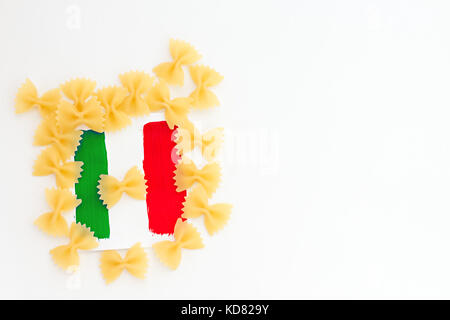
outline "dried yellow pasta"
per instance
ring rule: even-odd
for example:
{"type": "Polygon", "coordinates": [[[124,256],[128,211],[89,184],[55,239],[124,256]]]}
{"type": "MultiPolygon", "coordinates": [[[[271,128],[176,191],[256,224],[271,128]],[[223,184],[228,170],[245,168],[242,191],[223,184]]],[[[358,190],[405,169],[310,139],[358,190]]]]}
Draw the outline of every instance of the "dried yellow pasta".
{"type": "Polygon", "coordinates": [[[104,111],[96,97],[90,99],[86,102],[78,106],[82,108],[80,111],[73,103],[63,100],[59,104],[57,112],[57,125],[62,132],[67,132],[75,129],[79,126],[84,124],[94,131],[100,132],[104,132],[104,111]]]}
{"type": "Polygon", "coordinates": [[[221,203],[210,205],[208,203],[208,196],[202,187],[195,187],[188,195],[184,204],[183,213],[182,217],[187,219],[201,217],[203,214],[204,218],[204,224],[209,234],[212,235],[219,230],[222,229],[229,219],[232,206],[229,204],[221,203]]]}
{"type": "Polygon", "coordinates": [[[173,60],[172,62],[165,62],[160,64],[153,69],[153,72],[161,79],[165,80],[169,84],[182,86],[184,83],[184,72],[181,65],[189,65],[194,63],[198,61],[201,57],[195,49],[195,48],[185,41],[170,39],[170,53],[173,60]]]}
{"type": "Polygon", "coordinates": [[[197,230],[191,224],[186,221],[183,222],[181,218],[179,218],[176,223],[174,230],[174,241],[163,241],[153,244],[153,248],[156,254],[162,263],[174,270],[178,267],[181,261],[181,249],[199,249],[204,247],[201,236],[197,230]]]}
{"type": "Polygon", "coordinates": [[[49,116],[48,118],[44,119],[37,129],[34,138],[34,145],[39,146],[43,146],[50,145],[54,147],[60,156],[63,161],[68,159],[73,156],[80,142],[81,138],[82,131],[78,130],[74,130],[63,133],[57,126],[56,121],[56,116],[49,116]]]}
{"type": "Polygon", "coordinates": [[[96,82],[88,79],[82,78],[78,78],[66,82],[60,86],[63,92],[66,97],[73,101],[73,104],[77,110],[81,111],[85,109],[84,105],[87,101],[93,94],[96,86],[96,82]]]}
{"type": "Polygon", "coordinates": [[[170,129],[173,129],[175,125],[180,125],[185,121],[191,105],[191,98],[178,98],[170,99],[170,90],[165,81],[161,81],[151,88],[146,98],[149,108],[152,111],[165,110],[165,117],[168,125],[170,129]]]}
{"type": "Polygon", "coordinates": [[[121,104],[128,95],[128,90],[122,87],[112,86],[111,87],[107,87],[97,91],[96,95],[102,106],[104,107],[105,111],[104,120],[105,118],[104,127],[105,131],[113,131],[121,129],[131,124],[131,120],[127,114],[123,109],[121,104]]]}
{"type": "Polygon", "coordinates": [[[146,200],[146,186],[145,182],[144,175],[135,165],[125,174],[123,181],[120,181],[114,177],[109,175],[100,175],[99,185],[98,186],[100,198],[107,207],[109,209],[118,202],[121,198],[123,193],[127,193],[131,197],[140,200],[146,200]]]}
{"type": "Polygon", "coordinates": [[[88,250],[96,248],[98,246],[98,242],[93,233],[90,229],[85,226],[78,223],[72,222],[69,233],[69,244],[65,245],[59,246],[49,251],[55,263],[60,267],[66,270],[70,267],[74,267],[79,266],[79,257],[78,250],[88,250]]]}
{"type": "Polygon", "coordinates": [[[67,132],[75,129],[80,125],[86,125],[93,130],[99,132],[103,132],[104,128],[103,117],[104,111],[96,97],[94,96],[94,91],[96,86],[96,82],[88,79],[80,78],[71,80],[61,85],[61,89],[67,98],[73,101],[73,104],[65,100],[61,100],[58,106],[57,113],[57,125],[62,132],[67,132]]]}
{"type": "Polygon", "coordinates": [[[77,199],[75,195],[67,189],[53,189],[46,189],[45,192],[47,202],[52,210],[39,216],[34,222],[41,230],[50,235],[57,236],[67,236],[69,231],[68,225],[65,219],[62,215],[63,212],[69,211],[77,207],[81,202],[81,200],[77,199]]]}
{"type": "Polygon", "coordinates": [[[44,176],[54,174],[56,179],[56,183],[58,187],[63,188],[72,188],[81,176],[82,166],[83,162],[77,161],[63,162],[59,154],[53,146],[50,146],[43,150],[36,160],[34,165],[33,172],[33,176],[44,176]]]}
{"type": "Polygon", "coordinates": [[[28,79],[26,79],[24,84],[19,88],[15,101],[15,109],[16,113],[22,113],[30,110],[33,106],[37,106],[39,109],[41,114],[44,118],[54,113],[61,98],[61,95],[59,89],[53,89],[48,91],[39,98],[35,85],[28,79]]]}
{"type": "Polygon", "coordinates": [[[135,243],[127,252],[124,258],[115,250],[111,250],[103,251],[100,261],[100,265],[101,271],[106,282],[108,284],[116,280],[120,276],[125,268],[131,275],[144,280],[148,267],[148,259],[146,254],[140,243],[135,243]]]}
{"type": "Polygon", "coordinates": [[[208,196],[210,198],[217,188],[220,182],[220,166],[216,163],[210,163],[204,166],[199,170],[194,163],[185,156],[182,161],[178,163],[175,171],[175,184],[177,187],[176,191],[178,192],[186,190],[193,186],[196,183],[200,184],[205,190],[208,196]]]}
{"type": "Polygon", "coordinates": [[[177,134],[176,141],[178,150],[181,155],[190,151],[191,151],[196,147],[200,148],[202,155],[208,162],[213,161],[216,157],[219,149],[223,141],[223,128],[215,128],[210,130],[203,134],[200,133],[196,128],[192,127],[185,129],[185,127],[177,128],[177,134]]]}
{"type": "Polygon", "coordinates": [[[128,96],[124,100],[122,104],[121,109],[126,112],[130,115],[135,116],[145,115],[150,112],[146,102],[145,101],[143,96],[149,91],[153,83],[154,78],[144,72],[132,71],[119,75],[119,78],[122,84],[128,91],[128,96]]]}
{"type": "Polygon", "coordinates": [[[204,109],[216,106],[220,104],[217,97],[209,88],[217,85],[223,80],[223,76],[221,75],[213,69],[209,67],[201,65],[196,65],[189,68],[190,74],[193,81],[197,86],[195,90],[190,95],[193,99],[193,107],[195,108],[204,109]]]}

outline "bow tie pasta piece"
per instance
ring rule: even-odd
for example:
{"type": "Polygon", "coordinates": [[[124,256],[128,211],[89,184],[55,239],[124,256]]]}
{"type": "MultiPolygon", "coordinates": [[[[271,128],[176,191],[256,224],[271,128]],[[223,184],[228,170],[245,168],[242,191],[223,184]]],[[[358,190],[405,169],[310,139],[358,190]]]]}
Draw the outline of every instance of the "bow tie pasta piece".
{"type": "Polygon", "coordinates": [[[223,80],[223,76],[221,75],[213,69],[209,67],[201,65],[189,67],[190,74],[193,81],[196,84],[197,88],[191,93],[190,97],[193,98],[193,108],[204,109],[216,106],[220,104],[217,97],[209,88],[217,85],[223,80]]]}
{"type": "Polygon", "coordinates": [[[103,118],[104,111],[99,102],[93,94],[96,86],[96,82],[86,79],[73,79],[61,85],[61,89],[63,92],[73,103],[63,100],[59,103],[57,111],[57,125],[61,131],[66,132],[76,129],[80,125],[86,125],[93,130],[99,132],[103,132],[104,127],[103,118]]]}
{"type": "Polygon", "coordinates": [[[197,230],[191,224],[186,221],[183,222],[181,218],[179,218],[175,226],[174,231],[174,241],[162,241],[154,244],[153,248],[160,261],[174,271],[179,265],[181,260],[181,249],[199,249],[204,247],[201,236],[197,230]]]}
{"type": "Polygon", "coordinates": [[[195,48],[185,41],[170,39],[170,53],[173,60],[172,62],[168,62],[162,63],[155,67],[153,71],[159,78],[164,80],[168,83],[172,85],[176,85],[183,86],[184,82],[184,72],[181,65],[189,65],[194,63],[200,60],[201,56],[195,49],[195,48]]]}
{"type": "Polygon", "coordinates": [[[112,87],[107,87],[98,91],[96,95],[101,104],[105,110],[105,117],[104,127],[105,131],[115,131],[123,128],[131,124],[131,120],[128,115],[124,112],[120,106],[123,101],[127,97],[128,93],[127,89],[120,87],[114,86],[112,87]]]}
{"type": "Polygon", "coordinates": [[[114,177],[107,175],[100,175],[99,185],[98,186],[100,198],[107,207],[109,209],[118,202],[121,198],[123,193],[127,193],[131,197],[140,200],[146,200],[146,181],[144,178],[144,174],[140,172],[137,166],[133,166],[125,175],[123,181],[120,181],[114,177]]]}
{"type": "Polygon", "coordinates": [[[215,163],[210,163],[206,165],[201,169],[198,169],[194,163],[189,159],[185,157],[177,166],[175,173],[175,184],[177,187],[176,191],[178,192],[186,190],[193,186],[195,182],[199,184],[205,189],[205,191],[210,198],[217,188],[220,182],[220,168],[219,164],[215,163]]]}
{"type": "Polygon", "coordinates": [[[87,101],[93,94],[96,86],[96,82],[88,79],[78,78],[68,81],[61,85],[61,89],[66,97],[73,101],[74,106],[79,112],[85,109],[84,105],[87,101]]]}
{"type": "Polygon", "coordinates": [[[147,115],[150,111],[143,97],[150,89],[153,83],[154,78],[144,72],[131,71],[118,76],[123,86],[127,89],[129,94],[124,100],[121,106],[121,110],[128,113],[130,115],[138,116],[143,115],[147,115]]]}
{"type": "Polygon", "coordinates": [[[51,146],[43,150],[36,160],[34,165],[33,172],[33,176],[44,176],[54,174],[56,179],[56,183],[58,187],[63,188],[72,188],[81,176],[81,168],[83,163],[79,161],[63,162],[60,156],[54,147],[51,146]]]}
{"type": "Polygon", "coordinates": [[[135,243],[127,252],[123,259],[118,252],[114,250],[103,251],[100,261],[100,265],[101,271],[106,282],[108,284],[116,280],[120,276],[125,268],[131,275],[144,280],[148,267],[148,259],[146,254],[140,243],[135,243]]]}
{"type": "Polygon", "coordinates": [[[65,245],[59,246],[49,251],[55,263],[60,267],[66,270],[70,267],[79,266],[79,257],[78,250],[88,250],[96,248],[98,246],[98,242],[93,233],[84,225],[78,224],[74,222],[71,225],[69,233],[69,244],[65,245]]]}
{"type": "Polygon", "coordinates": [[[191,105],[191,98],[178,98],[170,99],[170,91],[168,86],[166,82],[161,81],[151,88],[146,98],[150,111],[154,112],[160,110],[165,110],[165,117],[168,125],[170,129],[173,129],[175,125],[182,125],[186,120],[189,109],[191,105]]]}
{"type": "Polygon", "coordinates": [[[50,235],[55,236],[67,236],[69,232],[69,228],[65,219],[62,215],[63,212],[69,211],[77,207],[82,202],[76,196],[66,189],[46,189],[45,192],[47,202],[52,210],[39,216],[34,222],[41,230],[50,235]]]}
{"type": "Polygon", "coordinates": [[[99,132],[104,132],[104,111],[96,97],[93,97],[86,102],[78,106],[64,100],[61,101],[58,107],[57,114],[57,125],[62,132],[66,132],[74,130],[79,126],[84,124],[93,130],[99,132]]]}
{"type": "Polygon", "coordinates": [[[195,146],[201,149],[202,156],[209,162],[213,161],[217,156],[217,154],[223,142],[223,128],[215,128],[208,131],[202,135],[195,127],[189,128],[183,127],[177,129],[177,135],[176,139],[177,147],[179,154],[182,155],[190,151],[194,150],[195,146]]]}
{"type": "Polygon", "coordinates": [[[58,128],[56,124],[56,120],[55,116],[50,116],[42,121],[36,131],[33,144],[37,146],[44,146],[49,145],[53,146],[60,156],[63,161],[68,159],[72,157],[80,143],[82,131],[78,130],[69,131],[64,133],[58,128]]]}
{"type": "Polygon", "coordinates": [[[209,234],[212,235],[224,227],[230,216],[232,206],[229,204],[221,203],[210,205],[208,203],[208,196],[202,187],[197,187],[192,191],[190,192],[184,204],[183,213],[182,217],[187,219],[200,217],[202,214],[204,217],[204,224],[209,234]]]}
{"type": "Polygon", "coordinates": [[[19,89],[15,101],[15,109],[16,113],[22,113],[30,110],[32,107],[37,106],[39,109],[41,114],[44,118],[49,116],[55,112],[59,103],[61,96],[59,89],[53,89],[48,91],[39,98],[35,85],[27,78],[25,82],[19,89]]]}

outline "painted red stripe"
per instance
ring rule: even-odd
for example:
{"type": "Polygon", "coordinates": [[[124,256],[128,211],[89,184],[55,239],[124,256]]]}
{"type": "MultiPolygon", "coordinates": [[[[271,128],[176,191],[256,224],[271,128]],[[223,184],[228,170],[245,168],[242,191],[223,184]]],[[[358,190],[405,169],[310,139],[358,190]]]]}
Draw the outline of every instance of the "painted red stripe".
{"type": "Polygon", "coordinates": [[[146,198],[149,223],[149,230],[154,233],[159,234],[173,234],[176,220],[181,217],[183,204],[186,195],[186,191],[180,192],[176,192],[176,187],[174,183],[174,176],[175,164],[180,158],[175,152],[175,148],[176,144],[173,140],[173,134],[176,129],[170,130],[165,121],[147,123],[143,128],[144,146],[144,156],[143,165],[146,181],[147,179],[147,194],[146,198]]]}

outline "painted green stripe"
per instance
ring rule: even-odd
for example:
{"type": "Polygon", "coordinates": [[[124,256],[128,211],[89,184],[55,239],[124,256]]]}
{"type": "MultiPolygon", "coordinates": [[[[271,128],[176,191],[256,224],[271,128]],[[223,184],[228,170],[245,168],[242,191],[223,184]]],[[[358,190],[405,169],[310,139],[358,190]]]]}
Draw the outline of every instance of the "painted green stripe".
{"type": "Polygon", "coordinates": [[[99,198],[97,186],[100,174],[108,174],[108,167],[104,133],[100,133],[90,130],[85,130],[83,133],[81,142],[75,154],[75,161],[83,161],[81,177],[75,187],[77,198],[82,200],[81,204],[76,209],[76,221],[86,225],[93,231],[96,237],[100,239],[109,238],[110,232],[108,209],[99,198]]]}

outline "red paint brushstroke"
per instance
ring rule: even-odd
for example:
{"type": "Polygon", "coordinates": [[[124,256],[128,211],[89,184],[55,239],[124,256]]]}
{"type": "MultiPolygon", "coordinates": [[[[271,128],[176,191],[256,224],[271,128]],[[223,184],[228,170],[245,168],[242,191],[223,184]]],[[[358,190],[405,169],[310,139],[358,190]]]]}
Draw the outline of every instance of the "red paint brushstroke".
{"type": "Polygon", "coordinates": [[[170,130],[165,120],[158,122],[150,122],[145,125],[143,129],[144,145],[144,156],[143,165],[147,187],[147,194],[146,198],[149,223],[149,230],[154,233],[159,234],[173,234],[176,221],[181,217],[184,199],[185,201],[186,191],[177,193],[174,178],[175,163],[181,158],[175,152],[176,143],[172,139],[173,133],[176,129],[170,130]]]}

